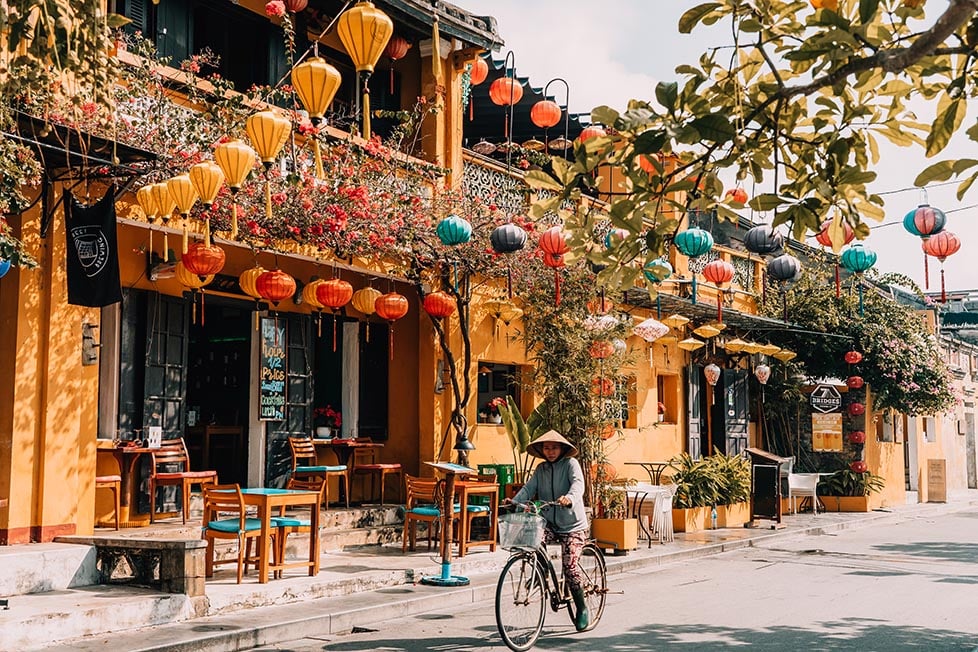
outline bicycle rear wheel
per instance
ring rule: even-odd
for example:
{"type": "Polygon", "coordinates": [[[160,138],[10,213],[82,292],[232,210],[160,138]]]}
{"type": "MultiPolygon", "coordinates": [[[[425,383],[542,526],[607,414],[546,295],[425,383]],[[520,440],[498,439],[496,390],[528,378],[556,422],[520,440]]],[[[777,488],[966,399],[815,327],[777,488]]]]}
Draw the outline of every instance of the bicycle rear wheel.
{"type": "Polygon", "coordinates": [[[522,652],[532,647],[539,636],[544,622],[546,594],[545,581],[540,572],[532,552],[511,557],[504,567],[497,585],[495,607],[497,628],[504,643],[514,652],[522,652]]]}
{"type": "Polygon", "coordinates": [[[590,618],[588,626],[585,631],[592,629],[597,625],[602,615],[605,604],[607,591],[606,568],[603,553],[593,543],[588,543],[583,547],[579,567],[584,577],[583,587],[590,618]]]}

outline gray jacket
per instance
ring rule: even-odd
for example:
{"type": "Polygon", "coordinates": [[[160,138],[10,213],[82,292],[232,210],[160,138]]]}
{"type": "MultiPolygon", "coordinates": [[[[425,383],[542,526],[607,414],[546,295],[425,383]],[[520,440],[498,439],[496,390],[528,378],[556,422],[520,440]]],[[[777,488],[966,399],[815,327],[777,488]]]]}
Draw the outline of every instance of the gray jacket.
{"type": "Polygon", "coordinates": [[[589,529],[583,500],[584,488],[583,472],[578,460],[572,457],[563,457],[552,463],[543,460],[539,463],[530,479],[512,500],[518,503],[526,503],[533,499],[544,501],[551,501],[565,495],[572,499],[571,507],[546,507],[540,513],[547,520],[549,528],[557,533],[562,534],[589,529]]]}

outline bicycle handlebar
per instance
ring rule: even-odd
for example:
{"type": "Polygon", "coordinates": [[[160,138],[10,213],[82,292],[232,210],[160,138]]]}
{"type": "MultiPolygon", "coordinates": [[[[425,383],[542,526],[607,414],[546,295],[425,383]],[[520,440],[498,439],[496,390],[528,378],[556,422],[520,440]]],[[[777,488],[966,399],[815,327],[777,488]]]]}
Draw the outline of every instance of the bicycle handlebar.
{"type": "Polygon", "coordinates": [[[526,503],[520,503],[513,501],[508,502],[501,506],[501,509],[511,509],[522,508],[526,511],[536,514],[539,514],[542,509],[546,507],[559,507],[570,508],[572,505],[563,505],[557,500],[550,501],[533,501],[526,503]]]}

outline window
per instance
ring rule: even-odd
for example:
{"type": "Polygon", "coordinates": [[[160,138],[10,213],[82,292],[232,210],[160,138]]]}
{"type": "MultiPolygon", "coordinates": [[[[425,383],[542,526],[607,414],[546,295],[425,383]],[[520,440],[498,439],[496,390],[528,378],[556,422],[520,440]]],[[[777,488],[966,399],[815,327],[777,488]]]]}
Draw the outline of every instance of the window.
{"type": "Polygon", "coordinates": [[[936,418],[928,416],[922,418],[924,442],[936,442],[936,418]]]}
{"type": "Polygon", "coordinates": [[[679,419],[678,388],[678,376],[671,374],[658,374],[656,380],[657,393],[656,393],[658,405],[657,406],[658,420],[670,423],[677,423],[679,419]]]}
{"type": "Polygon", "coordinates": [[[498,411],[489,404],[493,401],[506,400],[507,395],[512,396],[517,405],[520,405],[520,368],[516,365],[503,364],[480,361],[478,369],[478,397],[477,410],[480,422],[493,422],[498,411]]]}

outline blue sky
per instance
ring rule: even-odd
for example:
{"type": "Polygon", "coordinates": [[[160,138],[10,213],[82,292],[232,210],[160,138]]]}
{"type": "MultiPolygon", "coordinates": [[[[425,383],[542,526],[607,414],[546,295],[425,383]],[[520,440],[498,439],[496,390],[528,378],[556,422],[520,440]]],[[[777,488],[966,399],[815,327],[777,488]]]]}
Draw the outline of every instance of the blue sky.
{"type": "MultiPolygon", "coordinates": [[[[540,88],[554,76],[566,79],[570,87],[570,110],[585,113],[601,103],[623,110],[629,98],[651,99],[656,81],[675,79],[674,68],[681,63],[695,62],[704,49],[719,45],[727,33],[721,29],[695,30],[691,35],[679,35],[676,25],[682,13],[702,0],[608,0],[598,3],[582,0],[452,0],[472,14],[495,16],[506,46],[494,56],[501,59],[512,49],[518,73],[540,88]]],[[[928,189],[929,203],[948,212],[948,228],[962,239],[962,249],[945,262],[948,289],[978,289],[978,267],[971,259],[978,251],[978,229],[974,217],[978,208],[961,209],[978,203],[978,186],[958,202],[952,186],[928,189]]],[[[882,146],[875,192],[890,192],[911,187],[915,174],[936,160],[965,157],[978,158],[976,143],[960,138],[934,160],[925,159],[922,150],[882,146]]],[[[878,270],[905,273],[923,287],[923,257],[919,242],[898,223],[876,228],[864,244],[878,253],[878,270]]],[[[920,191],[915,189],[886,194],[886,223],[900,222],[904,214],[920,203],[920,191]]],[[[930,288],[939,289],[939,263],[931,258],[930,288]]],[[[922,106],[918,115],[921,122],[932,122],[934,107],[922,106]]],[[[965,128],[975,119],[965,119],[965,128]]],[[[561,90],[556,99],[562,103],[561,90]]]]}

